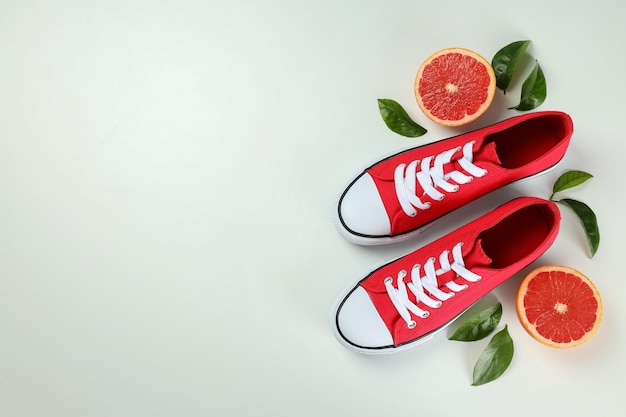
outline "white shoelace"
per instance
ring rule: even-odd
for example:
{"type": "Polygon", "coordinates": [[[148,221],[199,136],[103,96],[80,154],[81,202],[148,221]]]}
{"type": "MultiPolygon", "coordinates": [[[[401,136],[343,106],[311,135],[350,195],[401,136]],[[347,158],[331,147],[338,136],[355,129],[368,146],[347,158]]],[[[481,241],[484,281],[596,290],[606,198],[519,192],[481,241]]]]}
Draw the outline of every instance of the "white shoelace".
{"type": "Polygon", "coordinates": [[[443,291],[439,288],[437,282],[437,277],[449,271],[453,271],[468,282],[475,282],[481,279],[481,276],[476,274],[465,267],[462,251],[462,242],[458,242],[452,249],[452,263],[449,259],[450,250],[444,250],[439,257],[439,268],[435,269],[436,258],[430,258],[424,265],[424,276],[420,275],[421,264],[414,265],[411,271],[411,280],[408,284],[403,281],[408,273],[402,269],[397,276],[396,287],[393,286],[393,277],[387,277],[384,282],[388,294],[392,303],[409,328],[415,327],[416,323],[411,317],[411,313],[420,318],[428,318],[429,312],[417,306],[420,302],[431,308],[438,308],[443,304],[442,302],[452,297],[456,293],[469,287],[465,284],[461,285],[451,280],[444,285],[452,292],[443,291]],[[410,301],[408,290],[410,290],[416,298],[415,302],[410,301]]]}
{"type": "Polygon", "coordinates": [[[415,160],[407,165],[403,163],[397,166],[394,172],[394,179],[396,195],[403,210],[407,215],[413,217],[417,215],[416,208],[423,210],[428,209],[432,205],[428,202],[423,202],[416,194],[416,185],[418,181],[425,194],[432,199],[440,201],[446,196],[435,187],[437,187],[446,192],[457,192],[460,184],[465,184],[472,181],[474,177],[483,177],[488,171],[473,164],[473,154],[472,147],[476,141],[470,141],[463,146],[448,150],[435,156],[429,156],[421,160],[415,160]],[[468,175],[456,170],[444,174],[444,166],[451,162],[452,156],[462,149],[464,155],[457,160],[462,169],[466,171],[468,175]],[[449,182],[453,180],[456,184],[449,182]],[[420,169],[418,172],[418,164],[420,169]]]}

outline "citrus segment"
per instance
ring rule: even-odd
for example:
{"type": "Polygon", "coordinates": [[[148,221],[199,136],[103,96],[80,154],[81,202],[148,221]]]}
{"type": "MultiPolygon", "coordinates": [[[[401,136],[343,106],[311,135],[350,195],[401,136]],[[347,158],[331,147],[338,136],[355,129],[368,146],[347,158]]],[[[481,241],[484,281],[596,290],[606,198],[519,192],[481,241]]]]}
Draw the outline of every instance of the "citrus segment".
{"type": "Polygon", "coordinates": [[[563,348],[577,346],[587,341],[597,330],[600,324],[602,316],[602,304],[599,292],[593,283],[579,271],[563,266],[545,266],[536,269],[527,275],[522,282],[518,291],[516,305],[517,313],[522,325],[530,335],[540,342],[553,347],[563,348]]]}
{"type": "Polygon", "coordinates": [[[439,124],[450,126],[460,126],[472,122],[482,115],[490,106],[495,94],[496,86],[495,74],[489,62],[480,55],[470,50],[459,48],[449,48],[436,52],[424,61],[417,72],[414,88],[417,101],[420,108],[430,119],[439,124]]]}

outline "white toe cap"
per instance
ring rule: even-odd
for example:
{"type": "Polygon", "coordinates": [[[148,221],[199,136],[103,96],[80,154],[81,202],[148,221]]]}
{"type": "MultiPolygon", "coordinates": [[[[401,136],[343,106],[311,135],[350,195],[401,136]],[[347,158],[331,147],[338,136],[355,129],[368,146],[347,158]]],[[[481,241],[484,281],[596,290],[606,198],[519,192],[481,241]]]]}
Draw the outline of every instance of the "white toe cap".
{"type": "Polygon", "coordinates": [[[351,185],[343,196],[340,203],[339,212],[343,223],[347,229],[353,233],[370,236],[386,236],[390,234],[391,230],[391,225],[386,211],[377,188],[372,177],[366,173],[361,176],[351,185]]]}
{"type": "Polygon", "coordinates": [[[343,303],[337,313],[337,329],[342,338],[350,344],[357,347],[368,348],[379,348],[393,345],[393,338],[365,290],[359,286],[353,291],[343,303]]]}

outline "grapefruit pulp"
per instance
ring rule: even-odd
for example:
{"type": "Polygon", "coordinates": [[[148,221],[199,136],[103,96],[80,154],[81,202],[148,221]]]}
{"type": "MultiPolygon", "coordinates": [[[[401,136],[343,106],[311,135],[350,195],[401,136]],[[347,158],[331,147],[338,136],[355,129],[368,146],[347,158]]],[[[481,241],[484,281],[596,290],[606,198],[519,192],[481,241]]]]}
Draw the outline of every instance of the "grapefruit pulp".
{"type": "Polygon", "coordinates": [[[496,89],[496,78],[491,64],[480,55],[470,50],[462,48],[446,48],[433,54],[422,63],[416,75],[414,86],[415,95],[419,106],[428,118],[439,124],[447,126],[461,126],[476,120],[489,108],[494,97],[496,89]]]}
{"type": "Polygon", "coordinates": [[[524,279],[519,288],[516,301],[516,309],[521,324],[530,335],[541,343],[558,348],[565,348],[577,346],[589,340],[596,333],[602,318],[602,303],[599,292],[593,283],[587,277],[577,270],[563,266],[543,266],[532,271],[524,279]]]}

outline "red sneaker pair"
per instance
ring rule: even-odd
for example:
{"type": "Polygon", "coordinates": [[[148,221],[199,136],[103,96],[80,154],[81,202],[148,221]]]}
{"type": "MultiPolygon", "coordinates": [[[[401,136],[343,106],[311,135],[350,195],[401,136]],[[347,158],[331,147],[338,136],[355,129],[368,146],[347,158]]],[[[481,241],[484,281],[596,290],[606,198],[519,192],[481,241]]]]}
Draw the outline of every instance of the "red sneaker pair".
{"type": "MultiPolygon", "coordinates": [[[[513,200],[439,239],[413,252],[376,269],[350,287],[339,299],[334,309],[333,330],[339,341],[357,351],[368,353],[392,352],[423,341],[442,329],[482,297],[543,254],[555,240],[560,225],[560,213],[554,202],[532,197],[522,197],[513,200]]],[[[337,212],[337,223],[340,234],[352,242],[362,244],[380,244],[401,241],[414,236],[435,220],[471,201],[511,182],[547,171],[558,163],[566,152],[573,130],[571,118],[563,112],[535,112],[512,118],[485,128],[395,154],[369,167],[354,179],[340,197],[337,212]]]]}

